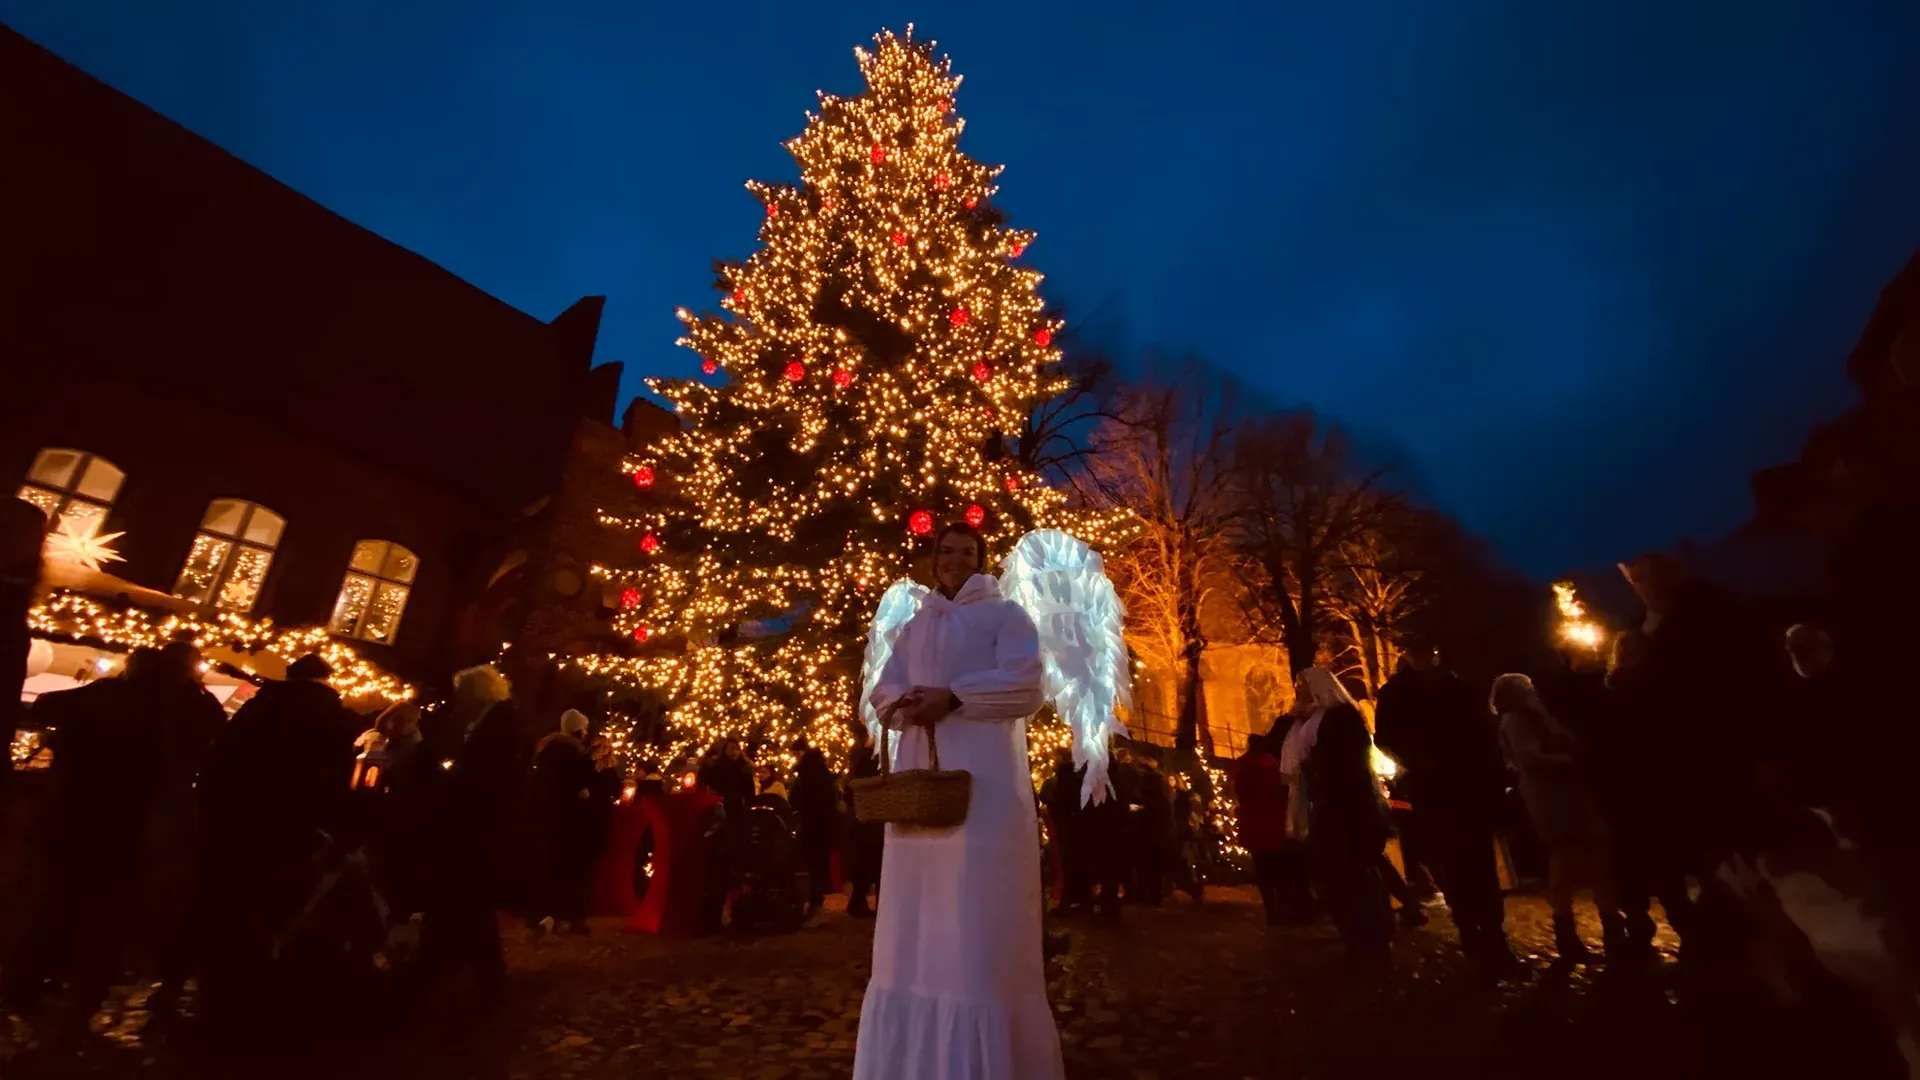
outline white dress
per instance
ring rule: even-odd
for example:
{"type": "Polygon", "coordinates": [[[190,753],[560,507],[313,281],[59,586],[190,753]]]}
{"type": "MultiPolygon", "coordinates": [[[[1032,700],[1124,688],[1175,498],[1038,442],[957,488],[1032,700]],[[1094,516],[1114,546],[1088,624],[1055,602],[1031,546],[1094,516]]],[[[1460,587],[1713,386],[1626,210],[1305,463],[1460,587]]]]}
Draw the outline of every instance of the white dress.
{"type": "MultiPolygon", "coordinates": [[[[903,833],[888,825],[876,924],[872,976],[861,1011],[854,1080],[1060,1080],[1064,1075],[1058,1034],[1046,994],[1037,822],[1025,733],[1026,719],[1042,705],[1042,669],[1035,627],[1021,607],[1001,597],[995,578],[976,574],[952,600],[932,591],[902,630],[871,699],[879,709],[915,686],[949,687],[962,703],[936,729],[941,768],[972,773],[971,805],[966,823],[952,830],[903,833]]],[[[917,729],[892,735],[895,769],[925,768],[929,762],[926,734],[917,729]]]]}

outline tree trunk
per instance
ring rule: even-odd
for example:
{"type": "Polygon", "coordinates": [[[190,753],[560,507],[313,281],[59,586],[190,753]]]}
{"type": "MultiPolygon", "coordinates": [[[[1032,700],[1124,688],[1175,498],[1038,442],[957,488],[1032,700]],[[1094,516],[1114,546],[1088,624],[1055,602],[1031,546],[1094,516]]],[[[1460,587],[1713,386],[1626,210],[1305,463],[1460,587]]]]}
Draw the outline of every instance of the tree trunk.
{"type": "Polygon", "coordinates": [[[1192,750],[1198,745],[1201,695],[1203,691],[1200,672],[1200,657],[1205,644],[1194,636],[1189,636],[1178,661],[1180,667],[1178,689],[1180,709],[1175,738],[1176,749],[1192,750]]]}

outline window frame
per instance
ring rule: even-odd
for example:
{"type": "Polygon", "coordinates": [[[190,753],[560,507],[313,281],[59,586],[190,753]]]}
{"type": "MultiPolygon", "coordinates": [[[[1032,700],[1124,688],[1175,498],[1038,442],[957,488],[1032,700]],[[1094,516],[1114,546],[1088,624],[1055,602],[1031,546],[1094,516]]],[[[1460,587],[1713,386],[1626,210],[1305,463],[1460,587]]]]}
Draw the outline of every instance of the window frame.
{"type": "Polygon", "coordinates": [[[56,497],[55,507],[47,514],[48,522],[46,530],[50,535],[58,530],[69,508],[78,502],[99,509],[91,535],[97,535],[105,531],[108,518],[114,510],[127,479],[126,471],[102,455],[70,446],[43,446],[38,449],[16,491],[16,497],[41,509],[40,503],[25,497],[27,489],[50,493],[56,497]],[[46,454],[61,452],[77,455],[77,460],[65,484],[57,485],[34,478],[46,454]],[[104,500],[81,491],[79,487],[96,461],[119,474],[112,496],[104,500]]]}
{"type": "Polygon", "coordinates": [[[354,541],[328,623],[328,632],[332,636],[379,645],[395,645],[416,585],[422,558],[417,553],[398,541],[371,537],[354,541]],[[368,619],[379,597],[389,589],[403,590],[404,594],[385,637],[368,636],[368,619]],[[342,630],[335,625],[339,618],[341,600],[356,577],[371,583],[367,597],[355,613],[351,628],[342,630]],[[371,544],[380,545],[377,566],[374,570],[360,570],[355,564],[362,547],[371,544]],[[393,575],[391,569],[396,552],[411,561],[412,571],[404,578],[393,575]]]}
{"type": "Polygon", "coordinates": [[[194,535],[195,546],[204,535],[228,544],[214,570],[206,601],[194,600],[182,592],[193,557],[192,546],[184,559],[172,591],[174,596],[213,610],[250,614],[258,604],[275,561],[287,524],[285,516],[253,500],[240,497],[218,497],[209,501],[194,535]],[[231,582],[231,575],[238,556],[243,548],[266,553],[266,565],[252,599],[244,609],[221,603],[221,595],[231,582]],[[238,503],[243,509],[232,533],[221,532],[209,523],[217,506],[238,503]],[[258,512],[263,512],[279,522],[271,545],[247,537],[254,524],[258,512]]]}

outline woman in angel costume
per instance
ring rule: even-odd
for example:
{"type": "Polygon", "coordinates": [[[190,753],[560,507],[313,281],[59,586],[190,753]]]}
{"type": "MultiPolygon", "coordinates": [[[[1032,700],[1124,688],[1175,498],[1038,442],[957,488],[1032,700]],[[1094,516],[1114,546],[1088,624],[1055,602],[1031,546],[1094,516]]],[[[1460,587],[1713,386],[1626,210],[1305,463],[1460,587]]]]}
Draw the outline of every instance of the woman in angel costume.
{"type": "Polygon", "coordinates": [[[1057,1080],[1063,1076],[1060,1043],[1046,994],[1037,823],[1025,731],[1027,718],[1050,702],[1073,730],[1075,765],[1086,765],[1083,803],[1105,800],[1108,741],[1122,730],[1113,711],[1125,703],[1127,662],[1121,635],[1122,610],[1097,556],[1084,543],[1051,529],[1028,534],[1005,560],[1000,581],[985,573],[985,544],[976,530],[956,523],[940,531],[934,544],[936,591],[903,580],[883,596],[869,639],[863,712],[874,733],[890,729],[895,770],[929,768],[928,732],[937,738],[941,768],[972,773],[971,803],[964,824],[945,830],[887,830],[871,980],[861,1009],[854,1080],[1057,1080]]]}

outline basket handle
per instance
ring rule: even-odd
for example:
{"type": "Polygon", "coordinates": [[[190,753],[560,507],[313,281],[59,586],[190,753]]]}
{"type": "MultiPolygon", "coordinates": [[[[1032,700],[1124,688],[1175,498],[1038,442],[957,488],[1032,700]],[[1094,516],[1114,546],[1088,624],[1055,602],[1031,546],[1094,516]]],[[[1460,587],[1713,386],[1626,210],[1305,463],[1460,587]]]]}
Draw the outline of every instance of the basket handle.
{"type": "MultiPolygon", "coordinates": [[[[880,762],[880,771],[883,776],[891,774],[890,760],[891,756],[889,738],[893,733],[893,729],[886,724],[898,707],[898,699],[889,707],[883,721],[883,726],[880,762]]],[[[925,730],[928,738],[932,771],[940,771],[940,765],[935,726],[927,726],[925,730]]]]}

